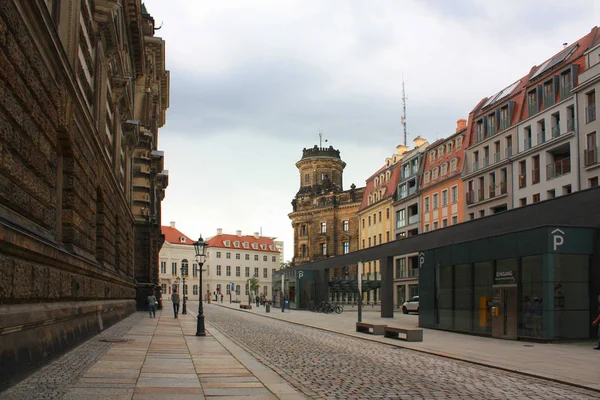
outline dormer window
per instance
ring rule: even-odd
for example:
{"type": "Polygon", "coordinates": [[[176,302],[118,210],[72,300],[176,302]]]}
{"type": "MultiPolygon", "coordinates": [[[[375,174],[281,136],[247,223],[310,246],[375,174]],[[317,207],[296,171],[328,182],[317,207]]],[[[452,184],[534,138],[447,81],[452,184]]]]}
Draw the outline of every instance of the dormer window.
{"type": "Polygon", "coordinates": [[[443,163],[441,166],[441,176],[446,176],[448,171],[448,163],[443,163]]]}
{"type": "Polygon", "coordinates": [[[255,243],[253,243],[252,246],[253,249],[258,249],[258,245],[255,243]]]}
{"type": "Polygon", "coordinates": [[[462,146],[463,139],[461,134],[461,136],[456,137],[456,149],[460,149],[462,146]]]}
{"type": "Polygon", "coordinates": [[[433,152],[430,152],[429,156],[430,158],[430,162],[434,162],[436,157],[434,156],[436,156],[436,152],[435,151],[431,151],[433,152]]]}
{"type": "Polygon", "coordinates": [[[377,187],[379,184],[379,179],[377,176],[374,180],[374,187],[377,187]]]}
{"type": "Polygon", "coordinates": [[[444,148],[443,146],[439,148],[438,149],[438,158],[441,158],[444,154],[444,148]]]}
{"type": "Polygon", "coordinates": [[[249,247],[249,243],[247,242],[243,242],[242,245],[244,248],[248,248],[249,247]]]}
{"type": "Polygon", "coordinates": [[[451,153],[453,149],[453,145],[452,142],[449,142],[446,147],[447,147],[447,153],[451,153]]]}
{"type": "Polygon", "coordinates": [[[186,242],[186,238],[184,237],[180,237],[180,241],[181,243],[185,243],[186,242]]]}
{"type": "Polygon", "coordinates": [[[230,246],[230,242],[229,240],[225,240],[224,243],[225,246],[228,247],[230,246]]]}
{"type": "Polygon", "coordinates": [[[265,244],[261,244],[260,246],[262,250],[266,250],[266,245],[265,244]]]}
{"type": "Polygon", "coordinates": [[[234,247],[239,247],[240,246],[240,242],[239,241],[235,241],[234,243],[234,247]]]}
{"type": "Polygon", "coordinates": [[[385,177],[386,182],[390,182],[389,181],[391,177],[391,173],[392,172],[388,171],[386,173],[386,179],[385,177]]]}
{"type": "Polygon", "coordinates": [[[273,251],[275,250],[275,246],[271,244],[270,246],[269,244],[269,249],[273,251]]]}
{"type": "Polygon", "coordinates": [[[424,184],[428,184],[430,181],[431,176],[431,172],[430,171],[426,171],[424,174],[424,184]]]}
{"type": "Polygon", "coordinates": [[[434,181],[438,179],[439,169],[440,168],[436,167],[433,169],[432,178],[434,181]]]}
{"type": "Polygon", "coordinates": [[[455,172],[457,168],[458,158],[453,158],[450,163],[450,172],[455,172]]]}

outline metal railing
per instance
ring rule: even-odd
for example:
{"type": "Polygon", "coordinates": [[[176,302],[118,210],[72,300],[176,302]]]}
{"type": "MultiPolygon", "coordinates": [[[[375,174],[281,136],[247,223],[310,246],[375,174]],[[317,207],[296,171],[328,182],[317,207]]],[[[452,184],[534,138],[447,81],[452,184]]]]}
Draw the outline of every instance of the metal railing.
{"type": "Polygon", "coordinates": [[[409,216],[408,220],[408,224],[411,225],[419,222],[419,215],[417,214],[415,215],[409,216]]]}
{"type": "Polygon", "coordinates": [[[500,194],[506,194],[507,192],[507,183],[504,181],[503,181],[499,183],[500,190],[500,194]]]}
{"type": "Polygon", "coordinates": [[[489,166],[489,157],[484,157],[483,160],[483,168],[485,168],[485,167],[489,166]]]}
{"type": "Polygon", "coordinates": [[[532,184],[535,184],[540,182],[540,169],[538,168],[532,170],[532,184]]]}
{"type": "Polygon", "coordinates": [[[556,138],[560,136],[560,125],[557,123],[558,124],[553,127],[552,128],[552,138],[556,138]]]}
{"type": "Polygon", "coordinates": [[[473,170],[474,172],[479,170],[479,162],[477,161],[476,160],[473,164],[473,170]]]}
{"type": "Polygon", "coordinates": [[[474,191],[471,190],[466,192],[466,203],[469,204],[473,204],[474,202],[474,191]]]}
{"type": "Polygon", "coordinates": [[[524,139],[524,150],[528,150],[530,149],[532,145],[532,141],[531,137],[524,139]]]}
{"type": "Polygon", "coordinates": [[[589,166],[594,164],[598,162],[598,150],[597,146],[592,148],[586,149],[584,151],[584,160],[585,166],[589,166]]]}
{"type": "Polygon", "coordinates": [[[544,95],[543,100],[544,108],[545,108],[549,107],[554,104],[554,96],[550,95],[544,95]]]}
{"type": "Polygon", "coordinates": [[[496,163],[500,162],[500,152],[495,152],[493,155],[494,163],[496,163]]]}
{"type": "Polygon", "coordinates": [[[505,158],[509,159],[512,155],[512,146],[510,146],[505,149],[505,158]]]}
{"type": "Polygon", "coordinates": [[[490,186],[489,184],[489,197],[492,198],[496,196],[496,186],[495,184],[491,184],[490,186]]]}
{"type": "Polygon", "coordinates": [[[570,132],[575,130],[575,119],[573,118],[567,120],[567,132],[570,132]]]}
{"type": "Polygon", "coordinates": [[[549,164],[546,166],[547,170],[547,178],[549,179],[564,175],[571,172],[570,158],[566,158],[564,159],[558,160],[554,162],[549,164]]]}
{"type": "Polygon", "coordinates": [[[500,122],[500,131],[502,131],[509,128],[510,124],[510,121],[507,119],[501,119],[500,122]]]}
{"type": "Polygon", "coordinates": [[[537,113],[538,109],[537,103],[530,103],[528,106],[528,116],[531,116],[537,113]]]}
{"type": "Polygon", "coordinates": [[[592,121],[596,120],[596,109],[595,104],[592,104],[585,108],[586,118],[586,123],[592,122],[592,121]]]}
{"type": "Polygon", "coordinates": [[[545,141],[545,131],[542,131],[537,134],[537,143],[538,145],[544,143],[545,141]]]}
{"type": "Polygon", "coordinates": [[[569,82],[568,84],[562,85],[560,86],[560,90],[561,100],[563,100],[568,96],[569,96],[571,90],[571,86],[569,82]]]}
{"type": "Polygon", "coordinates": [[[478,201],[482,201],[485,200],[485,188],[479,188],[478,191],[478,201]]]}

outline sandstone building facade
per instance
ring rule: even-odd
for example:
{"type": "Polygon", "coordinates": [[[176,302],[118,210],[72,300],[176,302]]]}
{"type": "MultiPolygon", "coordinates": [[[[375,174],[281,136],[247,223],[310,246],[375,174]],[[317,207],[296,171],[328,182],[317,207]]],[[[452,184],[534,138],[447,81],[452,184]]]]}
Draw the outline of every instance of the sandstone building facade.
{"type": "Polygon", "coordinates": [[[315,146],[312,148],[303,150],[303,156],[296,164],[300,174],[300,188],[292,202],[293,210],[289,215],[294,231],[294,256],[292,262],[296,265],[329,257],[344,254],[358,249],[359,243],[358,221],[357,212],[363,198],[364,188],[357,188],[353,183],[349,190],[343,191],[343,170],[346,164],[340,159],[340,152],[332,147],[326,148],[315,146]]]}
{"type": "Polygon", "coordinates": [[[158,128],[164,124],[169,95],[169,75],[164,66],[164,42],[155,35],[154,21],[138,0],[39,0],[33,1],[10,0],[0,2],[0,271],[0,329],[1,389],[24,373],[118,321],[136,309],[136,281],[145,282],[150,292],[158,281],[158,250],[161,244],[160,223],[160,204],[167,181],[162,170],[162,154],[155,151],[158,128]],[[139,234],[139,224],[144,224],[146,236],[139,234]]]}

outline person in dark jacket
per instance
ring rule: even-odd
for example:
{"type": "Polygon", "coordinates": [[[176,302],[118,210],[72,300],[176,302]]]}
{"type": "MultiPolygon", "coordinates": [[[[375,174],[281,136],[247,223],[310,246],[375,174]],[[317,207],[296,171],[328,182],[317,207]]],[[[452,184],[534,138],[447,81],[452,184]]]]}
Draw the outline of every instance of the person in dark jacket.
{"type": "Polygon", "coordinates": [[[177,289],[173,289],[172,299],[174,314],[174,318],[178,318],[179,308],[180,301],[180,297],[176,290],[177,289]]]}

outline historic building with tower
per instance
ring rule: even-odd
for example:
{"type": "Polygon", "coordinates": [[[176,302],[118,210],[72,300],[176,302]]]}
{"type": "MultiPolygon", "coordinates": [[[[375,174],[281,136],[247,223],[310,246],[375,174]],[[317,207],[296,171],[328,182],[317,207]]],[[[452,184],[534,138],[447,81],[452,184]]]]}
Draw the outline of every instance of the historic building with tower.
{"type": "Polygon", "coordinates": [[[0,2],[0,250],[0,377],[0,390],[26,373],[119,321],[136,310],[146,296],[158,288],[158,252],[163,241],[160,229],[160,205],[167,182],[162,153],[157,150],[158,129],[164,125],[169,104],[169,72],[165,70],[165,42],[155,34],[154,20],[139,0],[9,0],[0,2]]]}
{"type": "Polygon", "coordinates": [[[293,264],[297,265],[307,262],[347,253],[358,249],[359,243],[357,211],[363,199],[364,188],[357,188],[353,183],[349,190],[343,190],[343,170],[346,164],[340,157],[340,152],[331,146],[327,148],[315,146],[311,149],[303,149],[302,159],[296,163],[300,176],[300,188],[292,202],[293,210],[289,215],[294,231],[294,251],[293,264]]]}

